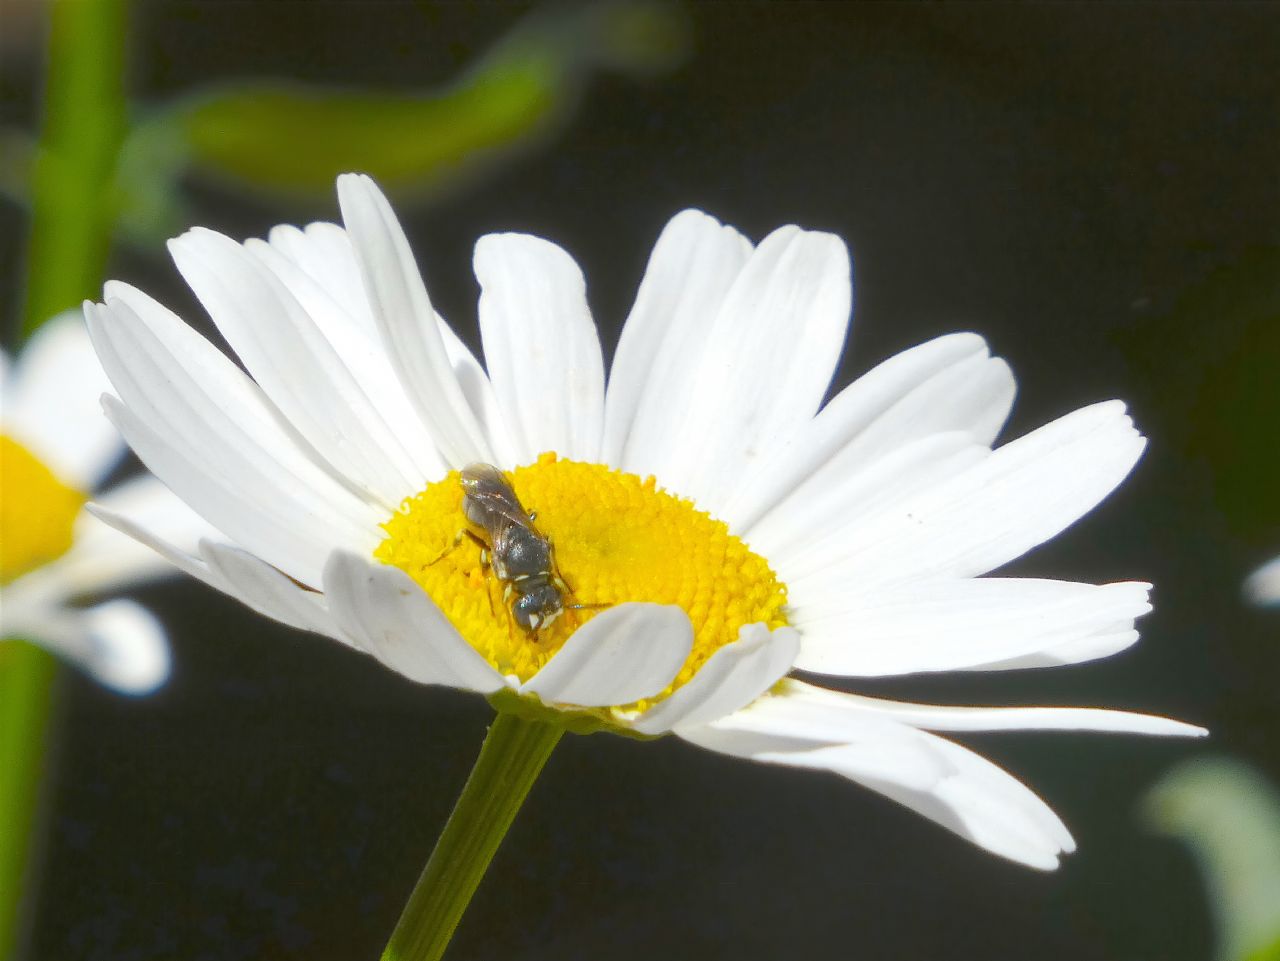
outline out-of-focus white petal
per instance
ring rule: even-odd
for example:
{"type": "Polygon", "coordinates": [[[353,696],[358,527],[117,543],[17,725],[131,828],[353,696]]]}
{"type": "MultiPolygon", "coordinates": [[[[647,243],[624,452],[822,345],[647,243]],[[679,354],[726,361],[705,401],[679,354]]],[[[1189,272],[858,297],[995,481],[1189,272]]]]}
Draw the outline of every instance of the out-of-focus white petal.
{"type": "Polygon", "coordinates": [[[397,568],[368,561],[362,557],[345,551],[335,551],[324,569],[324,590],[331,614],[344,632],[356,643],[387,666],[418,683],[443,685],[488,694],[505,687],[505,680],[466,642],[431,599],[407,574],[397,568]]]}
{"type": "Polygon", "coordinates": [[[975,333],[956,333],[939,337],[889,358],[840,391],[815,417],[800,426],[750,475],[740,481],[720,514],[734,530],[754,537],[756,524],[786,499],[794,501],[796,492],[820,471],[838,478],[921,438],[957,430],[967,432],[973,443],[988,447],[1007,416],[1015,386],[1004,362],[990,358],[986,342],[975,333]],[[934,407],[924,402],[941,396],[946,400],[934,407]]]}
{"type": "Polygon", "coordinates": [[[748,474],[817,412],[835,369],[848,326],[851,298],[850,263],[843,241],[832,235],[785,226],[768,236],[752,254],[725,297],[706,342],[696,376],[697,390],[687,408],[675,412],[668,471],[662,478],[664,485],[718,514],[739,479],[748,474]]]}
{"type": "MultiPolygon", "coordinates": [[[[1133,633],[1134,619],[1150,611],[1149,584],[1134,582],[1095,585],[1027,578],[986,578],[911,582],[875,594],[827,592],[795,605],[792,620],[804,637],[796,668],[822,674],[864,677],[981,668],[990,663],[1024,657],[1097,636],[1110,637],[1122,631],[1133,633]]],[[[789,585],[795,597],[807,598],[810,594],[802,580],[789,585]]]]}
{"type": "Polygon", "coordinates": [[[803,561],[789,567],[787,578],[809,577],[812,587],[870,592],[910,579],[957,578],[983,574],[1012,560],[1063,530],[1090,510],[1125,478],[1145,447],[1145,440],[1135,431],[1122,403],[1114,401],[1080,409],[1004,446],[961,473],[846,526],[837,526],[830,536],[810,543],[803,561]]]}
{"type": "Polygon", "coordinates": [[[604,373],[599,341],[586,300],[584,277],[576,263],[563,249],[545,240],[524,234],[507,233],[483,236],[474,247],[474,270],[481,287],[479,315],[486,362],[494,391],[513,435],[519,463],[529,463],[546,450],[572,459],[594,461],[599,458],[604,406],[604,373]]]}
{"type": "Polygon", "coordinates": [[[1247,599],[1256,604],[1275,604],[1280,603],[1280,556],[1258,568],[1248,577],[1244,585],[1244,592],[1247,599]]]}
{"type": "Polygon", "coordinates": [[[98,398],[110,386],[88,336],[81,310],[65,311],[41,326],[22,350],[6,382],[0,405],[0,428],[28,448],[61,479],[83,491],[92,491],[125,451],[121,438],[103,416],[98,398]]]}
{"type": "Polygon", "coordinates": [[[535,694],[545,703],[560,703],[591,707],[630,703],[658,693],[669,685],[690,653],[693,631],[687,613],[679,606],[642,603],[627,603],[602,611],[575,632],[543,668],[520,688],[520,694],[535,694]]]}
{"type": "Polygon", "coordinates": [[[789,671],[800,645],[799,633],[788,627],[771,631],[762,623],[743,625],[737,639],[714,653],[691,680],[637,718],[631,726],[641,733],[656,734],[684,726],[701,726],[746,706],[766,691],[789,671]]]}
{"type": "Polygon", "coordinates": [[[91,654],[86,666],[101,683],[125,693],[147,694],[165,682],[170,672],[170,653],[164,630],[156,619],[138,604],[125,600],[113,600],[84,611],[82,617],[87,630],[87,638],[91,654]]]}
{"type": "Polygon", "coordinates": [[[750,255],[753,245],[737,231],[702,212],[690,209],[677,214],[664,228],[653,249],[633,307],[622,330],[608,380],[602,460],[630,473],[666,476],[671,439],[698,389],[698,370],[711,327],[726,294],[750,255]]]}
{"type": "Polygon", "coordinates": [[[117,599],[87,609],[67,607],[57,604],[22,609],[13,620],[6,609],[5,634],[24,637],[78,666],[100,683],[121,693],[141,695],[149,693],[164,683],[170,672],[170,655],[165,633],[155,618],[134,602],[117,599]]]}
{"type": "Polygon", "coordinates": [[[344,220],[360,270],[367,299],[387,353],[404,388],[449,466],[458,468],[475,461],[493,462],[492,450],[455,377],[435,319],[436,315],[406,238],[388,202],[371,179],[364,175],[346,174],[338,177],[338,194],[344,220]]]}

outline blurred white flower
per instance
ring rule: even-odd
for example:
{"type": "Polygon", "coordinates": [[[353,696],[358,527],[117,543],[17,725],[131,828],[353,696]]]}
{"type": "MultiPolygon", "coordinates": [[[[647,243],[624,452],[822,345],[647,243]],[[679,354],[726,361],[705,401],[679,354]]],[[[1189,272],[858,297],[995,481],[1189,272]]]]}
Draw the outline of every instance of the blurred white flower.
{"type": "Polygon", "coordinates": [[[168,677],[170,662],[165,634],[154,618],[134,602],[115,598],[86,607],[82,602],[173,571],[169,565],[130,538],[122,536],[83,509],[91,493],[103,504],[139,517],[174,540],[194,542],[204,523],[150,474],[100,492],[99,486],[125,450],[122,439],[101,411],[100,397],[109,386],[87,336],[79,311],[62,314],[42,326],[12,365],[0,356],[0,639],[21,638],[39,644],[82,668],[103,684],[125,693],[140,694],[153,690],[168,677]]]}
{"type": "Polygon", "coordinates": [[[1256,604],[1267,605],[1280,603],[1280,557],[1276,557],[1255,570],[1244,582],[1244,592],[1247,599],[1256,604]]]}
{"type": "Polygon", "coordinates": [[[484,368],[434,310],[402,230],[384,197],[367,177],[339,178],[344,226],[281,227],[243,244],[198,228],[171,243],[176,263],[250,376],[165,308],[132,286],[108,283],[104,305],[85,305],[92,336],[118,394],[107,410],[142,460],[225,536],[187,554],[142,519],[105,504],[99,513],[194,575],[274,619],[337,639],[416,681],[483,692],[501,709],[641,735],[673,734],[714,751],[780,765],[828,770],[873,788],[997,854],[1047,870],[1074,844],[1059,818],[1023,784],[976,754],[933,733],[1031,728],[1201,734],[1202,730],[1167,719],[1093,709],[938,707],[833,692],[787,676],[794,670],[847,678],[1068,664],[1113,654],[1135,642],[1134,619],[1149,610],[1147,583],[1090,584],[983,576],[1055,535],[1092,508],[1126,476],[1145,446],[1118,401],[1082,409],[993,451],[1014,396],[1013,375],[976,334],[947,335],[884,362],[823,405],[847,331],[851,300],[849,257],[838,237],[784,226],[757,245],[698,210],[679,213],[660,235],[617,350],[608,384],[580,269],[563,249],[531,235],[485,236],[475,249],[484,368]],[[556,588],[570,603],[550,627],[530,632],[516,624],[511,603],[527,593],[512,552],[465,518],[459,470],[476,461],[499,466],[520,502],[503,523],[535,524],[555,544],[556,588]]]}

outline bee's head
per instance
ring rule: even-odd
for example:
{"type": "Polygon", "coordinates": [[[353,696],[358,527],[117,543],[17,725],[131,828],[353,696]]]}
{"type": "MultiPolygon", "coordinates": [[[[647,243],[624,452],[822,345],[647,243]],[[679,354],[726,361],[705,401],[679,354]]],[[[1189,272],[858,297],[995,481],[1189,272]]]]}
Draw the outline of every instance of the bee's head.
{"type": "Polygon", "coordinates": [[[512,605],[513,616],[522,629],[532,632],[548,627],[563,611],[563,598],[558,588],[552,584],[543,584],[520,596],[512,605]]]}

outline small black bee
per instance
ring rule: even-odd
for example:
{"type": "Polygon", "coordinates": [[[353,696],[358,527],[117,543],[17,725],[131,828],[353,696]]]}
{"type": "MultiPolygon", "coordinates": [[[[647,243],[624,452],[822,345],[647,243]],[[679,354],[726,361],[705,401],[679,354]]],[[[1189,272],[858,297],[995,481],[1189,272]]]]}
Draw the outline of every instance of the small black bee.
{"type": "MultiPolygon", "coordinates": [[[[514,620],[525,632],[534,633],[549,626],[565,611],[568,586],[555,569],[551,542],[535,528],[535,515],[525,510],[505,475],[494,466],[483,463],[472,463],[459,472],[463,491],[462,508],[467,519],[483,531],[481,561],[491,565],[494,574],[504,585],[504,602],[508,603],[514,620]]],[[[568,605],[577,609],[585,605],[568,605]]]]}

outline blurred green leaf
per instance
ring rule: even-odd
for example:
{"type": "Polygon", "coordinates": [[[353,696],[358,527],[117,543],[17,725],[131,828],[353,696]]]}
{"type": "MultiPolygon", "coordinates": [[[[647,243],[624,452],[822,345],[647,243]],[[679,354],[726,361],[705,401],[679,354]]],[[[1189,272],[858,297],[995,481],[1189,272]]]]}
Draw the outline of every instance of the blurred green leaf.
{"type": "Polygon", "coordinates": [[[460,186],[543,142],[563,125],[579,101],[592,70],[609,69],[638,77],[665,72],[686,58],[689,39],[686,19],[679,8],[657,0],[619,0],[587,6],[534,12],[455,82],[443,88],[423,91],[322,87],[283,81],[242,81],[200,91],[150,114],[135,126],[122,158],[119,188],[131,233],[167,234],[182,218],[177,191],[179,177],[188,172],[263,195],[293,200],[329,200],[336,175],[351,170],[369,173],[402,200],[424,200],[460,186]]]}
{"type": "Polygon", "coordinates": [[[1245,958],[1244,961],[1280,961],[1280,938],[1269,946],[1245,958]]]}
{"type": "Polygon", "coordinates": [[[1155,828],[1187,842],[1200,865],[1219,927],[1219,961],[1277,961],[1280,957],[1280,797],[1273,786],[1249,766],[1226,759],[1199,759],[1177,766],[1151,790],[1146,801],[1146,814],[1155,828]]]}

